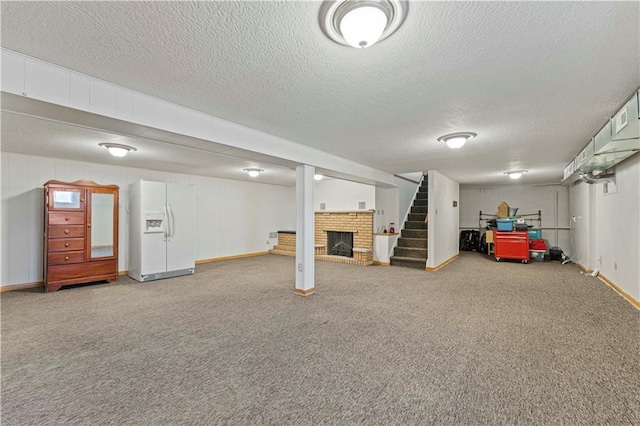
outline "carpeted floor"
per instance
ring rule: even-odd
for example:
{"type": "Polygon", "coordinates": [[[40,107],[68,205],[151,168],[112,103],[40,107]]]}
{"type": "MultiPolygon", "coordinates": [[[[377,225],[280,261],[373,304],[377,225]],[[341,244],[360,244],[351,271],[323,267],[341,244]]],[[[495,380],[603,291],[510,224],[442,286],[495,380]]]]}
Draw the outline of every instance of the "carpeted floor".
{"type": "Polygon", "coordinates": [[[117,283],[65,289],[48,295],[34,290],[2,293],[2,425],[103,424],[431,424],[640,424],[640,313],[598,279],[581,275],[577,266],[550,262],[528,264],[496,262],[476,253],[463,253],[462,257],[437,273],[395,267],[357,266],[316,261],[316,294],[306,298],[293,295],[294,258],[273,255],[200,265],[195,276],[139,284],[123,276],[117,283]]]}

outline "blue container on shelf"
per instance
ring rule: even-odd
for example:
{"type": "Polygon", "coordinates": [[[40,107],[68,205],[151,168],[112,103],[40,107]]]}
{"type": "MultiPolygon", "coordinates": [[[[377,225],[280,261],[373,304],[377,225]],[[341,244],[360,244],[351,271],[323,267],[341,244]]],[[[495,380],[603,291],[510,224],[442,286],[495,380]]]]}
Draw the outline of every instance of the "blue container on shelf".
{"type": "Polygon", "coordinates": [[[513,221],[510,219],[498,219],[496,220],[497,226],[497,230],[500,231],[513,231],[513,221]]]}
{"type": "Polygon", "coordinates": [[[530,229],[529,230],[529,238],[532,239],[541,239],[541,230],[538,228],[532,228],[530,229]]]}

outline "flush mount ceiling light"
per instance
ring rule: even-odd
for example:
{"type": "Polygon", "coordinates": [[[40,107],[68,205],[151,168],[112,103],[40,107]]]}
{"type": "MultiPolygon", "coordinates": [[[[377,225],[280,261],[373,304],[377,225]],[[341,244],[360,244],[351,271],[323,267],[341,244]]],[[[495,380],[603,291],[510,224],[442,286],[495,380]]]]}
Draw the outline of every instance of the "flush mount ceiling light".
{"type": "Polygon", "coordinates": [[[337,43],[358,48],[367,48],[393,34],[399,27],[405,18],[408,6],[406,1],[402,0],[334,0],[324,2],[320,14],[320,25],[325,34],[337,43]]]}
{"type": "Polygon", "coordinates": [[[101,143],[98,145],[107,149],[111,155],[118,157],[123,157],[127,155],[131,151],[136,151],[136,148],[129,146],[120,144],[110,143],[101,143]]]}
{"type": "Polygon", "coordinates": [[[512,179],[518,179],[525,173],[527,173],[527,170],[517,170],[515,171],[511,171],[505,172],[503,173],[507,175],[512,179]]]}
{"type": "Polygon", "coordinates": [[[314,177],[315,180],[318,181],[322,180],[324,176],[320,174],[315,174],[314,177]]]}
{"type": "Polygon", "coordinates": [[[461,148],[465,144],[467,140],[471,139],[477,136],[477,134],[472,132],[456,132],[458,133],[453,133],[442,136],[438,138],[438,140],[446,143],[449,148],[456,149],[461,148]]]}
{"type": "Polygon", "coordinates": [[[260,173],[264,171],[263,169],[255,168],[245,168],[247,169],[243,169],[243,171],[247,172],[250,177],[255,177],[259,176],[260,173]]]}

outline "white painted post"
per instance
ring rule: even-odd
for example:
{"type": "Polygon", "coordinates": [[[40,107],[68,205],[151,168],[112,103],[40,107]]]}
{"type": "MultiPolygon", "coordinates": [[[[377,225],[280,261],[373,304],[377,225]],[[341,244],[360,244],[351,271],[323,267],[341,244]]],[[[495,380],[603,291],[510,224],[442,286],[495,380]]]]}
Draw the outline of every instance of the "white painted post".
{"type": "Polygon", "coordinates": [[[303,164],[297,166],[296,173],[296,194],[297,216],[296,239],[296,269],[295,294],[307,296],[315,292],[315,263],[314,205],[313,201],[314,179],[315,167],[303,164]]]}

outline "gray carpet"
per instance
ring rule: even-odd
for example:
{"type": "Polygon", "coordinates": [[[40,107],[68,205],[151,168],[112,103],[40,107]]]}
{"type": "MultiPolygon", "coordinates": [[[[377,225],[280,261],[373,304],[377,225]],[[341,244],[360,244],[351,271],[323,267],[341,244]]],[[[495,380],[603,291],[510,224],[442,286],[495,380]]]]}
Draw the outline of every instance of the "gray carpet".
{"type": "Polygon", "coordinates": [[[41,424],[298,424],[640,424],[640,312],[595,278],[582,276],[576,266],[550,262],[529,264],[497,263],[476,253],[463,253],[461,258],[435,274],[400,267],[358,266],[316,261],[316,295],[306,298],[293,295],[294,258],[273,255],[200,265],[195,276],[139,284],[123,276],[117,283],[65,289],[53,294],[20,291],[2,294],[2,425],[41,424]]]}

